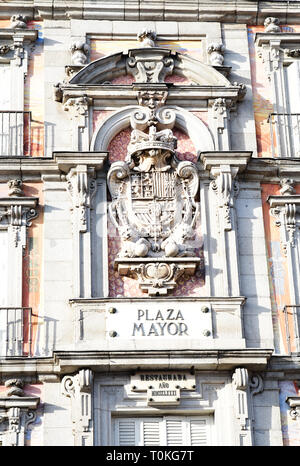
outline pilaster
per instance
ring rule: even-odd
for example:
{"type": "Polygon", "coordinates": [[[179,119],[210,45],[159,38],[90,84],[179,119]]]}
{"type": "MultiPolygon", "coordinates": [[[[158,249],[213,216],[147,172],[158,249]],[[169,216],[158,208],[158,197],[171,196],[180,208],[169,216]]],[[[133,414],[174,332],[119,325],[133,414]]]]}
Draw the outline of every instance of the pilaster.
{"type": "MultiPolygon", "coordinates": [[[[209,187],[208,202],[207,206],[210,210],[209,220],[211,224],[206,226],[211,232],[216,241],[215,249],[218,253],[220,260],[218,268],[221,268],[222,280],[220,284],[221,289],[214,290],[214,293],[223,296],[240,296],[239,268],[236,215],[234,205],[234,200],[239,190],[237,178],[237,174],[245,169],[251,156],[250,152],[239,153],[231,152],[203,152],[200,157],[205,169],[209,170],[212,180],[209,187]]],[[[217,264],[210,264],[211,272],[217,264]]]]}
{"type": "Polygon", "coordinates": [[[59,169],[65,173],[67,182],[66,186],[72,202],[73,242],[73,289],[75,297],[91,297],[93,288],[92,281],[92,250],[91,211],[93,208],[93,200],[96,193],[97,184],[96,179],[96,170],[102,169],[104,161],[106,157],[106,153],[83,153],[65,154],[67,153],[56,154],[56,159],[59,169]]]}

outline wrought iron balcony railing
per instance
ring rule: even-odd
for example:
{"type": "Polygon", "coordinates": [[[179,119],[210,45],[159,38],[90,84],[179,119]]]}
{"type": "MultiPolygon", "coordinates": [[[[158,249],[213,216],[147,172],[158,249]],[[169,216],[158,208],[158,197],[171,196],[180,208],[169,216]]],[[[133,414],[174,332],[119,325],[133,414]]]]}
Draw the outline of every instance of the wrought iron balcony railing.
{"type": "Polygon", "coordinates": [[[268,117],[268,121],[270,129],[271,141],[271,147],[272,157],[287,158],[300,158],[300,113],[271,113],[268,117]]]}
{"type": "Polygon", "coordinates": [[[4,111],[0,110],[0,156],[23,156],[30,155],[31,145],[31,112],[25,111],[4,111]]]}
{"type": "Polygon", "coordinates": [[[0,307],[0,357],[8,357],[23,356],[32,357],[32,308],[26,307],[0,307]]]}

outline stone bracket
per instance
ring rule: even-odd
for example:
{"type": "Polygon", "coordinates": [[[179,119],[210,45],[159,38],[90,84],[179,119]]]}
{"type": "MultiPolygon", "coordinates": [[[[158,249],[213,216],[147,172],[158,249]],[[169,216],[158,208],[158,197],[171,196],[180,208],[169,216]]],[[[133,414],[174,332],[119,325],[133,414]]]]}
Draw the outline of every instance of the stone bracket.
{"type": "Polygon", "coordinates": [[[82,369],[75,375],[67,375],[62,380],[62,394],[72,399],[71,400],[71,407],[73,427],[73,433],[75,442],[75,446],[93,446],[93,420],[92,399],[93,377],[93,372],[89,369],[82,369]]]}

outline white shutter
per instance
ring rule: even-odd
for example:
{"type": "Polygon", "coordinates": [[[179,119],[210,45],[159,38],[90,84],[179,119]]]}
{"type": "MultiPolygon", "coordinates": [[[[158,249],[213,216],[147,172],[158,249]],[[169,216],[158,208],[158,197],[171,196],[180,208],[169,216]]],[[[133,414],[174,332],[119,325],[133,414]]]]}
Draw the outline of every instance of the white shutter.
{"type": "Polygon", "coordinates": [[[170,416],[149,418],[120,418],[115,420],[115,444],[122,446],[161,446],[165,445],[170,446],[202,446],[209,445],[210,441],[209,428],[209,417],[181,416],[176,417],[170,416]]]}
{"type": "Polygon", "coordinates": [[[183,421],[180,419],[174,419],[170,418],[170,419],[166,418],[166,431],[167,445],[170,446],[179,446],[184,444],[183,439],[183,421]]]}
{"type": "Polygon", "coordinates": [[[160,430],[161,420],[162,419],[159,418],[155,419],[146,419],[142,422],[143,434],[142,439],[143,437],[143,445],[146,446],[157,446],[161,445],[161,439],[160,430]]]}
{"type": "Polygon", "coordinates": [[[190,444],[191,446],[195,446],[208,445],[208,440],[207,423],[206,419],[195,419],[191,418],[189,423],[190,427],[190,444]]]}
{"type": "Polygon", "coordinates": [[[117,439],[118,437],[117,445],[124,446],[132,446],[136,445],[136,424],[137,420],[133,418],[129,419],[119,419],[117,422],[117,439]]]}

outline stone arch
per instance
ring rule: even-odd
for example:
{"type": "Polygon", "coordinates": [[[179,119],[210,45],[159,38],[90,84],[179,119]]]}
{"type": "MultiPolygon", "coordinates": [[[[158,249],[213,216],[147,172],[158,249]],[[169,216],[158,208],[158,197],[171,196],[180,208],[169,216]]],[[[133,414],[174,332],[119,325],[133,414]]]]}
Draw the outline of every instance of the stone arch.
{"type": "MultiPolygon", "coordinates": [[[[166,106],[164,108],[173,110],[176,114],[175,127],[181,130],[189,136],[193,143],[198,156],[200,152],[211,151],[215,151],[215,146],[213,136],[205,124],[201,120],[191,113],[177,106],[166,106]]],[[[130,126],[130,115],[134,110],[141,109],[137,104],[136,106],[128,106],[118,110],[101,122],[99,124],[95,130],[90,145],[90,151],[107,151],[110,141],[121,131],[130,126]]]]}

